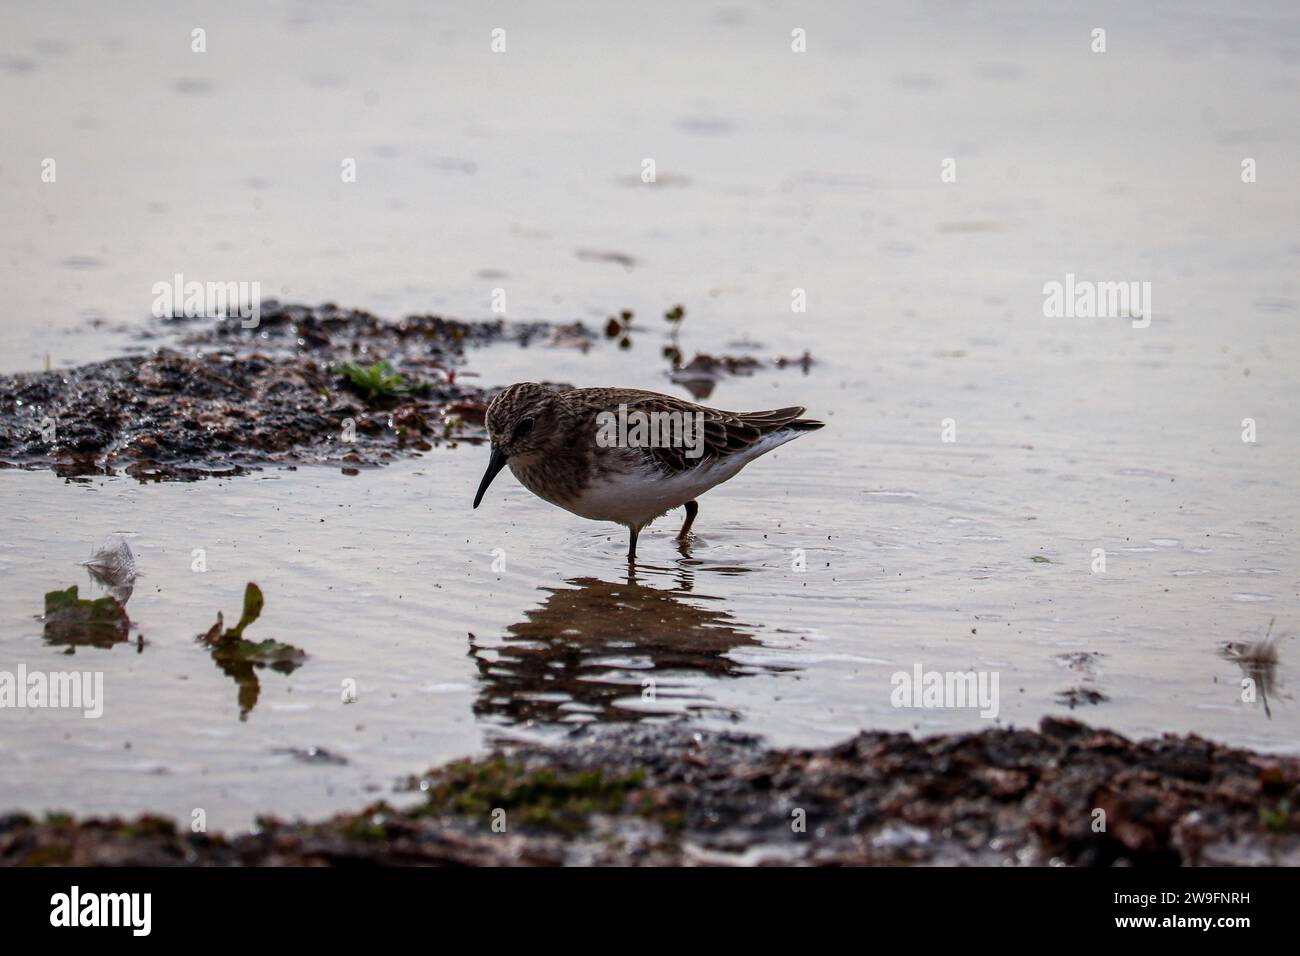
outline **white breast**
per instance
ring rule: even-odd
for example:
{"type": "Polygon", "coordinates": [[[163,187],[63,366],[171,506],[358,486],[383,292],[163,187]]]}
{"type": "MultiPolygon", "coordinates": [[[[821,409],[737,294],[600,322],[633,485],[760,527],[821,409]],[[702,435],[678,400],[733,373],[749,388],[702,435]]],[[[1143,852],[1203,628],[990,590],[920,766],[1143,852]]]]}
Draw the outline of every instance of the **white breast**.
{"type": "Polygon", "coordinates": [[[589,484],[577,500],[561,506],[582,517],[639,527],[695,498],[734,476],[749,462],[802,433],[795,430],[783,430],[764,437],[748,448],[720,459],[713,459],[679,474],[668,476],[650,466],[627,472],[617,472],[589,484]]]}

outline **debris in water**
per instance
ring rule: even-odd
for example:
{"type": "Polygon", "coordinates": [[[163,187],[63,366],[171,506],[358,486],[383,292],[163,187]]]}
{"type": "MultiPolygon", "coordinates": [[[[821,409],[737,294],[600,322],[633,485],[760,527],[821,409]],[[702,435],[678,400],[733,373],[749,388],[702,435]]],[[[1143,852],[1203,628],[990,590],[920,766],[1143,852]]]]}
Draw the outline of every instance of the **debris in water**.
{"type": "Polygon", "coordinates": [[[1076,706],[1091,705],[1097,705],[1110,699],[1104,694],[1092,688],[1082,687],[1075,687],[1058,693],[1056,702],[1069,707],[1072,711],[1076,706]]]}
{"type": "Polygon", "coordinates": [[[260,694],[260,683],[256,670],[268,667],[280,673],[289,674],[304,662],[307,655],[299,648],[270,639],[255,643],[244,639],[243,633],[260,615],[264,605],[263,593],[255,583],[249,582],[246,588],[241,618],[234,628],[225,628],[223,614],[218,610],[216,623],[204,634],[196,638],[211,649],[212,659],[222,671],[235,680],[239,688],[240,719],[244,720],[256,704],[260,694]]]}
{"type": "Polygon", "coordinates": [[[1226,642],[1221,649],[1221,656],[1238,664],[1244,676],[1243,680],[1252,681],[1250,689],[1257,690],[1267,717],[1271,720],[1271,709],[1268,696],[1276,692],[1276,668],[1279,661],[1276,636],[1273,632],[1275,618],[1270,620],[1265,636],[1258,640],[1239,642],[1226,642]]]}
{"type": "Polygon", "coordinates": [[[581,322],[575,322],[555,326],[548,337],[546,343],[547,348],[569,348],[576,349],[584,353],[589,351],[595,339],[595,335],[581,322]]]}
{"type": "Polygon", "coordinates": [[[323,748],[313,746],[308,748],[290,747],[273,749],[272,753],[279,755],[287,755],[300,762],[312,764],[347,765],[349,761],[344,757],[323,748]]]}
{"type": "Polygon", "coordinates": [[[1069,670],[1083,672],[1090,675],[1094,672],[1098,659],[1102,656],[1099,652],[1082,651],[1058,655],[1055,659],[1057,665],[1069,670]]]}
{"type": "Polygon", "coordinates": [[[595,262],[611,263],[623,266],[626,270],[631,271],[636,264],[636,260],[630,255],[617,251],[582,249],[578,249],[575,253],[577,258],[584,261],[595,262]]]}
{"type": "Polygon", "coordinates": [[[749,375],[762,367],[762,363],[751,356],[715,356],[699,352],[685,365],[680,365],[680,352],[675,355],[674,369],[668,377],[675,383],[682,385],[698,400],[707,399],[721,379],[728,375],[749,375]]]}
{"type": "Polygon", "coordinates": [[[107,648],[129,640],[129,621],[122,603],[111,594],[92,600],[79,597],[78,586],[74,585],[63,591],[51,591],[44,595],[44,639],[51,644],[68,646],[71,653],[76,646],[91,646],[107,648]]]}

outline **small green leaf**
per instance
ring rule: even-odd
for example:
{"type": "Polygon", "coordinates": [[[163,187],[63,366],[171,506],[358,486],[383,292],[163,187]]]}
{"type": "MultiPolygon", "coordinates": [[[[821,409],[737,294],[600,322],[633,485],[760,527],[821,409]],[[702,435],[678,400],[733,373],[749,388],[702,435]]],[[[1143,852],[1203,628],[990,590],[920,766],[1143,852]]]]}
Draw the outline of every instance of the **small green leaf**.
{"type": "Polygon", "coordinates": [[[250,581],[245,588],[243,611],[236,627],[225,630],[223,614],[218,610],[216,623],[197,639],[211,650],[212,661],[237,683],[241,720],[245,719],[256,703],[260,694],[260,683],[257,670],[266,667],[284,674],[291,673],[307,659],[306,653],[299,648],[271,639],[256,642],[248,641],[242,636],[245,629],[258,619],[264,607],[264,596],[256,583],[250,581]]]}
{"type": "Polygon", "coordinates": [[[242,614],[240,620],[234,628],[226,632],[225,637],[229,638],[240,639],[246,627],[255,622],[262,612],[264,604],[264,597],[259,587],[253,582],[249,582],[246,587],[242,614]]]}

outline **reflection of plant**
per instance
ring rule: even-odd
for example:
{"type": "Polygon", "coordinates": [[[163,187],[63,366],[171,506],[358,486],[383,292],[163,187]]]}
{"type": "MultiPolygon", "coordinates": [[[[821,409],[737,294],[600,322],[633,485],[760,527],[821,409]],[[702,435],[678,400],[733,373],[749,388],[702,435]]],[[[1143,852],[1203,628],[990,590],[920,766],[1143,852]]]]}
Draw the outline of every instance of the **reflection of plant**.
{"type": "Polygon", "coordinates": [[[629,349],[633,343],[630,336],[631,330],[631,324],[634,314],[632,310],[625,309],[617,316],[610,316],[606,323],[605,334],[606,338],[619,340],[618,344],[621,349],[629,349]]]}
{"type": "Polygon", "coordinates": [[[665,313],[664,318],[671,324],[670,343],[663,348],[663,356],[669,359],[674,370],[680,368],[682,361],[682,354],[679,347],[678,341],[681,323],[684,318],[685,310],[679,303],[665,313]]]}
{"type": "Polygon", "coordinates": [[[255,643],[242,638],[244,630],[258,619],[264,606],[263,594],[255,583],[249,582],[246,587],[241,618],[234,628],[225,628],[223,614],[219,610],[216,623],[204,634],[197,639],[212,649],[212,659],[224,673],[233,678],[239,686],[239,701],[242,721],[255,705],[260,694],[260,683],[255,669],[269,667],[278,672],[288,674],[302,664],[307,655],[298,648],[270,639],[255,643]]]}
{"type": "MultiPolygon", "coordinates": [[[[665,320],[670,323],[670,334],[669,343],[662,348],[662,355],[669,360],[674,371],[682,366],[682,355],[678,342],[681,323],[686,313],[683,305],[677,304],[664,313],[665,320]]],[[[633,310],[625,309],[616,316],[610,316],[607,320],[604,332],[606,339],[617,340],[620,349],[630,349],[633,343],[632,334],[640,329],[634,328],[632,322],[634,316],[633,310]]]]}
{"type": "Polygon", "coordinates": [[[339,373],[349,386],[369,402],[379,398],[388,399],[418,394],[428,390],[429,386],[425,383],[410,382],[402,375],[396,371],[388,360],[378,360],[368,367],[350,363],[339,366],[339,373]]]}

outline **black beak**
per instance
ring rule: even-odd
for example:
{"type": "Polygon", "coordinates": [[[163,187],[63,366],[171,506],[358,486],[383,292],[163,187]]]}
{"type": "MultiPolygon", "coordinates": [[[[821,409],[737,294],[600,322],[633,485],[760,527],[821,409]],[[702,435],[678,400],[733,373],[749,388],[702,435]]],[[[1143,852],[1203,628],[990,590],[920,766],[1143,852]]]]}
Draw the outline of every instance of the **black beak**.
{"type": "Polygon", "coordinates": [[[473,503],[473,508],[477,509],[487,489],[495,477],[507,463],[507,457],[501,450],[493,448],[489,462],[473,503]]]}

